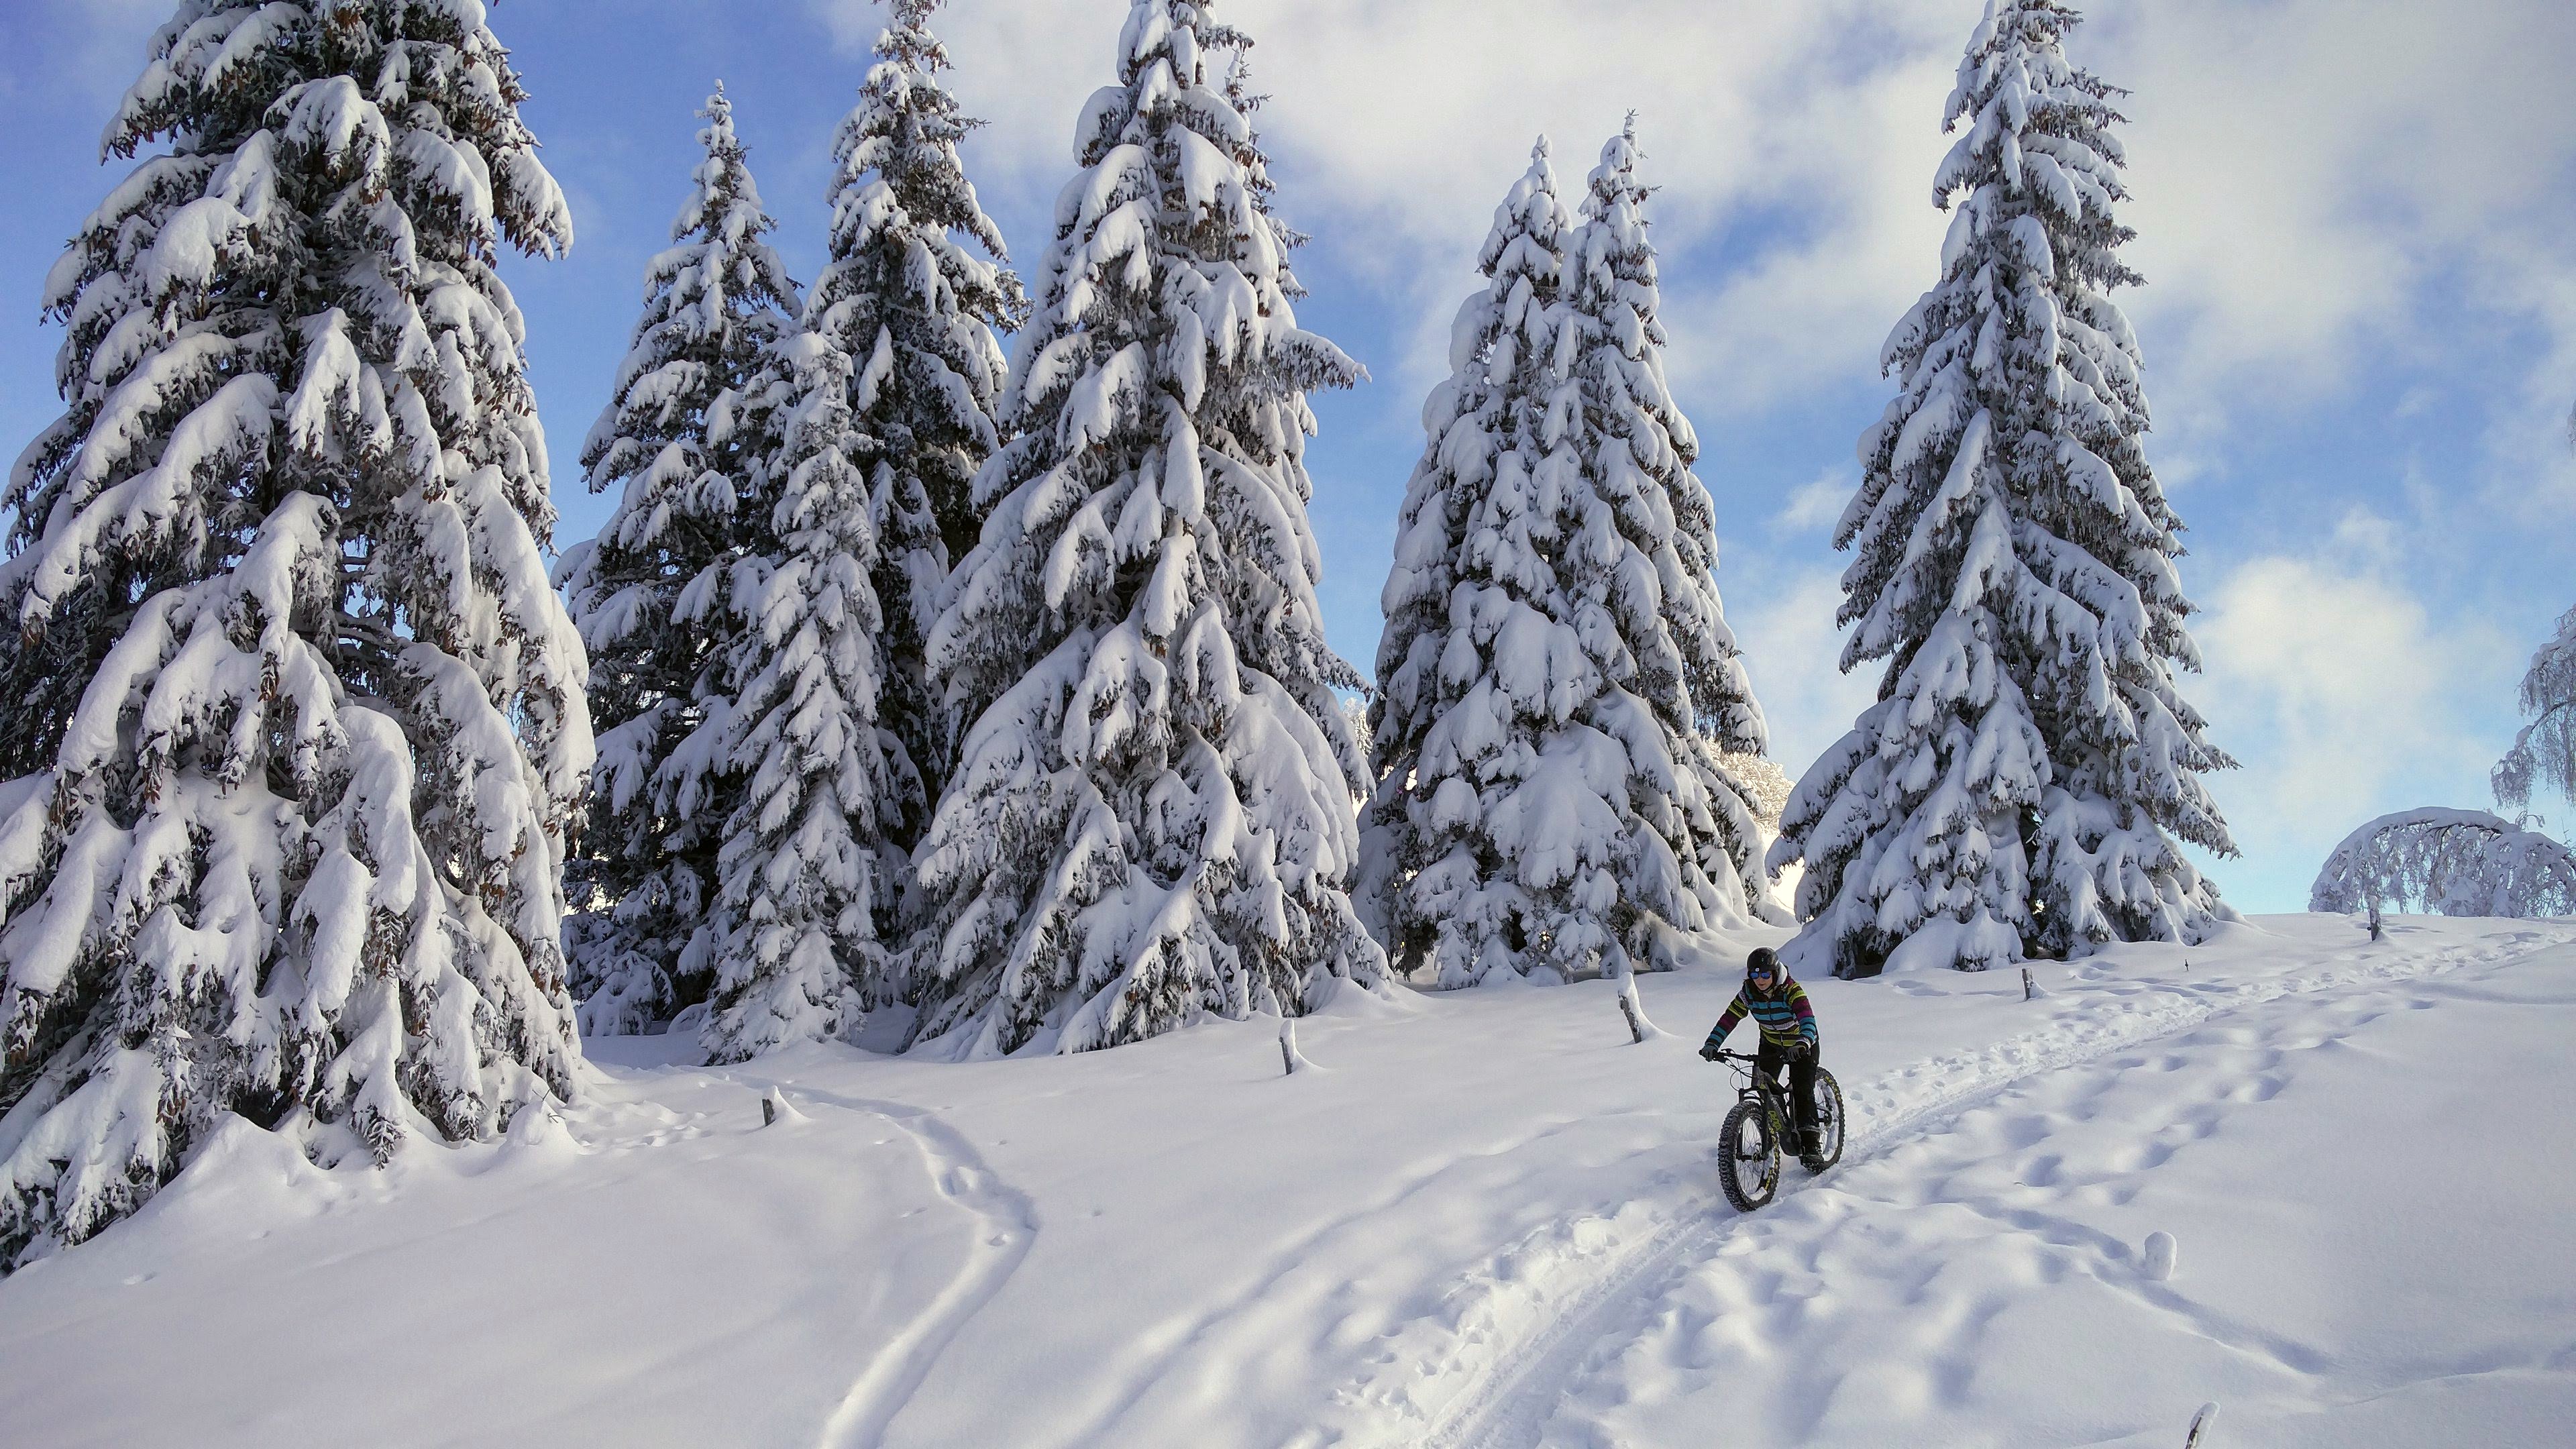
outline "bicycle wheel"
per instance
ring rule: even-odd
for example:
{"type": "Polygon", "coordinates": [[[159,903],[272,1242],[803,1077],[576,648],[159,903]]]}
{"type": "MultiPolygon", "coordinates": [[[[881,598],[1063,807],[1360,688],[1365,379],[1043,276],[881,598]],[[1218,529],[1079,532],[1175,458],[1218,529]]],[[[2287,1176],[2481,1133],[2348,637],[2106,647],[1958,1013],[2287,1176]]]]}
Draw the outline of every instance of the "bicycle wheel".
{"type": "Polygon", "coordinates": [[[1772,1133],[1760,1104],[1750,1100],[1739,1102],[1726,1117],[1720,1134],[1720,1182],[1728,1201],[1741,1212],[1749,1213],[1767,1204],[1775,1194],[1780,1176],[1781,1153],[1778,1138],[1772,1133]]]}
{"type": "Polygon", "coordinates": [[[1829,1070],[1819,1067],[1816,1073],[1815,1092],[1815,1108],[1819,1151],[1802,1155],[1802,1164],[1812,1173],[1821,1173],[1838,1162],[1843,1150],[1845,1135],[1845,1110],[1838,1084],[1829,1070]]]}

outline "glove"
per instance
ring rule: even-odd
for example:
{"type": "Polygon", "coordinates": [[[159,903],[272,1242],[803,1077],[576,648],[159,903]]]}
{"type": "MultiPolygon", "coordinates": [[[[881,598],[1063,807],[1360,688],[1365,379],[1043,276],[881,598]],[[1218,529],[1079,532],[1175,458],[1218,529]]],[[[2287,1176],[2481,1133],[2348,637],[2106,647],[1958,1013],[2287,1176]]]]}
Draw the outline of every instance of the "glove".
{"type": "Polygon", "coordinates": [[[1804,1061],[1813,1059],[1816,1054],[1816,1044],[1802,1040],[1790,1048],[1790,1054],[1793,1059],[1804,1061]]]}
{"type": "Polygon", "coordinates": [[[1699,1051],[1699,1055],[1703,1061],[1714,1062],[1718,1060],[1723,1050],[1719,1045],[1705,1044],[1699,1051]]]}

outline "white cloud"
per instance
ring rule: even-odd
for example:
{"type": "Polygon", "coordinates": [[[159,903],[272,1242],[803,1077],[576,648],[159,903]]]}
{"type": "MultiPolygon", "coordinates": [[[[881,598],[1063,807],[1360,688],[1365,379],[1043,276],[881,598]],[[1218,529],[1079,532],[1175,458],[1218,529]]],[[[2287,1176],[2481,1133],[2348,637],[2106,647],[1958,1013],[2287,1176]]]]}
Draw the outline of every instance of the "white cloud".
{"type": "Polygon", "coordinates": [[[2546,316],[2538,295],[2576,275],[2576,254],[2562,243],[2576,220],[2576,109],[2563,104],[2566,57],[2576,53],[2576,9],[2558,0],[2484,0],[2473,6],[2424,5],[2418,0],[2165,0],[2106,13],[2081,58],[2137,95],[2128,103],[2134,262],[2152,284],[2127,302],[2146,335],[2161,420],[2190,432],[2219,425],[2226,406],[2327,398],[2393,346],[2401,357],[2440,347],[2480,320],[2425,310],[2422,289],[2458,272],[2481,278],[2482,301],[2506,317],[2544,324],[2576,344],[2576,316],[2546,316]]]}
{"type": "Polygon", "coordinates": [[[1837,522],[1857,486],[1850,469],[1832,467],[1794,491],[1774,521],[1774,527],[1785,532],[1801,533],[1825,527],[1837,522]]]}
{"type": "Polygon", "coordinates": [[[2517,650],[2497,629],[2478,619],[2437,621],[2405,587],[2381,573],[2310,559],[2276,556],[2253,560],[2230,573],[2211,596],[2211,609],[2194,631],[2206,658],[2207,676],[2183,681],[2185,694],[2209,716],[2213,741],[2240,759],[2243,770],[2211,779],[2242,849],[2280,873],[2310,870],[2351,827],[2386,810],[2424,804],[2479,805],[2490,755],[2481,725],[2510,707],[2517,650]]]}
{"type": "Polygon", "coordinates": [[[1729,595],[1729,620],[1741,646],[1757,699],[1763,704],[1770,730],[1770,755],[1794,779],[1831,744],[1849,731],[1861,710],[1875,700],[1880,665],[1872,664],[1853,676],[1842,674],[1838,665],[1844,641],[1834,621],[1842,599],[1839,571],[1829,566],[1782,572],[1751,581],[1761,586],[1737,589],[1729,595]]]}

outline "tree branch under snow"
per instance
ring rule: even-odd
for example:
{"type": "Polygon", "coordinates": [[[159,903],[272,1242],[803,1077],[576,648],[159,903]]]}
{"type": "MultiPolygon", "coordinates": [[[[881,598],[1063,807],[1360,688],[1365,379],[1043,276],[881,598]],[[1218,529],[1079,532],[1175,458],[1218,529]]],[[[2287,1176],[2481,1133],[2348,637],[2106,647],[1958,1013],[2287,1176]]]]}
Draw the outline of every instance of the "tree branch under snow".
{"type": "Polygon", "coordinates": [[[2311,892],[2311,911],[2354,913],[2377,905],[2446,916],[2531,918],[2576,915],[2576,856],[2556,840],[2483,811],[2428,807],[2385,815],[2356,829],[2330,854],[2311,892]]]}

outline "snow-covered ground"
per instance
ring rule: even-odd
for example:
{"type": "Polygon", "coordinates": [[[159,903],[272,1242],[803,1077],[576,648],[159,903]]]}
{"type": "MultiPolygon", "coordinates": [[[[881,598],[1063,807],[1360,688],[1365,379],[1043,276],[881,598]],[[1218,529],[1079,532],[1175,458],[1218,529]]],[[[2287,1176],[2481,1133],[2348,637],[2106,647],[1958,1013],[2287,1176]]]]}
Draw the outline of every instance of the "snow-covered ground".
{"type": "Polygon", "coordinates": [[[322,1171],[242,1126],[133,1221],[0,1283],[0,1442],[72,1445],[828,1445],[1275,1449],[1279,1446],[2175,1445],[2203,1400],[2221,1404],[2210,1447],[2566,1444],[2576,1416],[2576,1260],[2565,1203],[2576,1186],[2576,926],[2404,920],[2374,946],[2343,917],[2270,917],[2202,949],[2129,948],[2084,967],[2040,966],[2036,1003],[2006,974],[1809,983],[1854,1121],[1845,1163],[1747,1219],[1724,1205],[1709,1153],[1729,1079],[1692,1052],[1734,981],[1716,967],[1645,979],[1647,1007],[1671,1036],[1632,1047],[1605,982],[1380,1002],[1350,994],[1298,1032],[1315,1069],[1284,1077],[1271,1027],[1223,1025],[1083,1057],[943,1066],[820,1046],[724,1072],[660,1064],[668,1037],[605,1043],[584,1103],[498,1147],[413,1150],[388,1172],[322,1171]],[[2161,1229],[2180,1249],[2169,1281],[2146,1274],[2140,1243],[2161,1229]],[[759,1100],[775,1083],[794,1111],[764,1129],[759,1100]]]}

